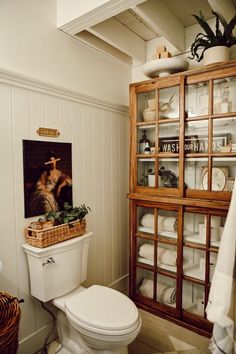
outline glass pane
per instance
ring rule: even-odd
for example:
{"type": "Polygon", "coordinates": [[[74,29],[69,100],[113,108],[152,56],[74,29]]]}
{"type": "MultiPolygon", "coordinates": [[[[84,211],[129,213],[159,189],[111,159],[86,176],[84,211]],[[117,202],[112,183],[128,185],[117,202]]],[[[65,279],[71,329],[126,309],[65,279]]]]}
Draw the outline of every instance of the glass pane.
{"type": "Polygon", "coordinates": [[[204,189],[203,187],[203,173],[205,173],[205,168],[207,168],[208,164],[208,159],[206,158],[186,158],[185,163],[185,187],[189,189],[202,189],[207,190],[208,185],[206,177],[205,176],[204,184],[204,189]]]}
{"type": "Polygon", "coordinates": [[[170,123],[168,124],[159,124],[159,147],[158,151],[161,153],[179,153],[179,123],[170,123]]]}
{"type": "Polygon", "coordinates": [[[206,235],[204,227],[205,215],[201,214],[184,212],[184,242],[188,242],[200,244],[206,244],[206,235]]]}
{"type": "Polygon", "coordinates": [[[232,77],[214,80],[214,101],[213,110],[214,114],[218,114],[231,112],[235,112],[236,108],[234,100],[231,98],[235,97],[236,91],[236,76],[232,77]]]}
{"type": "Polygon", "coordinates": [[[177,212],[176,211],[158,210],[157,221],[157,232],[159,237],[162,238],[169,238],[177,240],[178,222],[177,212]]]}
{"type": "Polygon", "coordinates": [[[153,151],[153,147],[155,147],[155,126],[153,125],[148,125],[146,126],[140,126],[138,127],[137,136],[137,153],[142,154],[148,155],[154,152],[155,152],[155,148],[153,151]]]}
{"type": "Polygon", "coordinates": [[[155,119],[155,91],[149,91],[151,92],[140,93],[138,94],[137,99],[137,121],[140,122],[147,121],[145,122],[154,121],[155,119]]]}
{"type": "Polygon", "coordinates": [[[137,207],[137,231],[140,233],[145,233],[149,235],[150,236],[154,236],[154,227],[155,221],[154,212],[154,208],[151,208],[137,207]]]}
{"type": "Polygon", "coordinates": [[[145,186],[154,187],[155,185],[155,159],[149,158],[142,158],[138,159],[138,175],[137,177],[138,179],[137,184],[141,186],[145,186]]]}
{"type": "Polygon", "coordinates": [[[198,121],[193,121],[186,123],[185,128],[185,153],[207,153],[208,151],[208,120],[202,120],[198,121]]]}
{"type": "Polygon", "coordinates": [[[183,281],[183,295],[182,299],[183,303],[183,308],[187,311],[203,317],[204,315],[204,288],[203,286],[186,281],[183,281]]]}
{"type": "Polygon", "coordinates": [[[154,297],[153,288],[153,273],[150,271],[144,269],[138,268],[136,270],[136,288],[138,293],[145,297],[153,299],[154,297]]]}
{"type": "Polygon", "coordinates": [[[209,91],[209,87],[208,82],[201,82],[203,83],[199,83],[191,85],[187,85],[186,88],[186,101],[185,106],[186,116],[189,117],[200,116],[209,114],[208,113],[209,91]]]}
{"type": "Polygon", "coordinates": [[[157,279],[156,300],[167,305],[175,307],[176,305],[176,280],[172,278],[170,278],[159,274],[158,273],[157,278],[157,279]]]}
{"type": "Polygon", "coordinates": [[[172,87],[159,90],[159,119],[170,118],[179,118],[179,88],[177,85],[176,87],[172,87]]]}
{"type": "Polygon", "coordinates": [[[210,267],[209,271],[210,283],[212,282],[213,275],[215,270],[217,259],[218,254],[216,253],[211,252],[210,255],[210,267]]]}
{"type": "Polygon", "coordinates": [[[225,118],[217,119],[213,119],[213,152],[224,152],[222,153],[229,152],[236,152],[236,118],[234,117],[235,118],[231,118],[223,119],[225,118]]]}
{"type": "MultiPolygon", "coordinates": [[[[236,172],[236,157],[215,157],[217,158],[213,158],[212,177],[212,191],[232,191],[234,183],[236,172]]],[[[208,171],[206,171],[206,174],[208,174],[208,171]]]]}
{"type": "Polygon", "coordinates": [[[153,241],[149,240],[141,239],[143,238],[138,238],[137,243],[137,261],[140,263],[149,265],[154,266],[154,245],[153,241]]]}
{"type": "Polygon", "coordinates": [[[184,263],[184,267],[183,271],[184,275],[201,280],[205,281],[205,262],[206,264],[205,257],[205,251],[200,250],[191,248],[189,247],[184,247],[183,254],[184,263]]]}
{"type": "Polygon", "coordinates": [[[167,244],[166,244],[159,242],[157,248],[157,262],[158,268],[159,268],[172,272],[176,273],[177,271],[177,247],[173,245],[167,244]]]}
{"type": "Polygon", "coordinates": [[[226,219],[226,217],[212,215],[210,218],[211,218],[210,243],[211,247],[214,247],[219,248],[221,239],[223,232],[224,227],[226,219]]]}
{"type": "Polygon", "coordinates": [[[178,180],[179,176],[179,159],[177,158],[161,158],[160,160],[159,158],[158,184],[159,188],[178,188],[179,186],[178,180]]]}

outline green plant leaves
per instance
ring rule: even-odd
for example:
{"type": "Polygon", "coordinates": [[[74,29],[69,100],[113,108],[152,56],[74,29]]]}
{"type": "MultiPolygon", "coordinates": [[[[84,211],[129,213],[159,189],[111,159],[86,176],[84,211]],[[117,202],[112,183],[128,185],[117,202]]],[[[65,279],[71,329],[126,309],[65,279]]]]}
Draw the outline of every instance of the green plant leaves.
{"type": "Polygon", "coordinates": [[[55,225],[59,225],[65,223],[67,223],[78,220],[82,220],[91,210],[90,207],[84,205],[86,204],[81,204],[81,206],[77,207],[73,207],[66,202],[64,204],[64,210],[56,212],[55,211],[51,211],[47,212],[44,216],[44,219],[47,220],[54,221],[55,225]]]}
{"type": "Polygon", "coordinates": [[[201,11],[199,15],[200,16],[193,14],[194,17],[205,32],[206,33],[200,33],[196,36],[194,41],[191,46],[190,51],[191,49],[191,57],[188,59],[196,59],[199,63],[203,59],[204,53],[206,49],[216,46],[223,46],[230,47],[236,43],[236,38],[232,34],[234,28],[236,24],[236,15],[232,18],[228,24],[226,22],[220,15],[213,11],[212,12],[215,17],[216,21],[215,26],[215,34],[207,22],[201,11]],[[220,28],[220,23],[224,26],[224,30],[223,34],[220,28]],[[198,53],[201,48],[202,52],[198,53]]]}

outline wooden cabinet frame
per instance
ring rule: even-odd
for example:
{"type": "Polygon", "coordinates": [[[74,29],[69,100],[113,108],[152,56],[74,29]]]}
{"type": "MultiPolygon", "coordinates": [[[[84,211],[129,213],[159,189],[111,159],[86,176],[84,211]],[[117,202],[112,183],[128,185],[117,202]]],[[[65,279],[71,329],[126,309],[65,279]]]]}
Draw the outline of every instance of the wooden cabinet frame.
{"type": "Polygon", "coordinates": [[[219,113],[214,113],[214,81],[230,77],[236,76],[236,61],[182,73],[130,85],[130,188],[128,196],[130,201],[130,296],[139,307],[168,319],[206,336],[211,336],[212,324],[207,321],[206,314],[200,316],[185,310],[183,303],[183,282],[198,285],[204,289],[204,303],[207,304],[210,287],[210,256],[218,253],[218,248],[211,246],[210,236],[211,230],[210,217],[215,216],[226,217],[232,192],[226,191],[212,191],[212,168],[214,164],[214,159],[221,158],[227,162],[227,158],[236,158],[236,152],[216,152],[212,150],[213,125],[216,119],[236,118],[236,108],[233,112],[219,113]],[[178,215],[178,236],[176,241],[160,240],[155,225],[154,230],[154,235],[150,237],[137,231],[138,217],[136,208],[153,208],[155,224],[158,216],[158,210],[176,211],[178,215]],[[208,82],[208,111],[206,115],[188,117],[185,110],[186,85],[193,85],[208,82]],[[208,151],[204,153],[185,153],[185,126],[188,122],[208,121],[207,131],[208,137],[208,151]],[[209,190],[187,189],[185,183],[185,165],[188,158],[207,158],[208,178],[209,190]],[[158,145],[157,128],[162,124],[179,123],[179,153],[163,153],[157,150],[158,145]],[[158,188],[157,176],[159,159],[164,157],[177,159],[179,163],[178,188],[158,188]],[[185,240],[183,234],[185,213],[190,214],[204,215],[206,234],[205,245],[185,240]],[[160,90],[179,86],[179,117],[160,119],[159,113],[159,96],[160,90]],[[204,253],[205,261],[205,279],[201,280],[184,274],[183,251],[188,248],[204,253]],[[156,300],[156,285],[158,275],[167,276],[176,280],[176,307],[171,307],[156,300]],[[177,252],[177,269],[175,274],[158,268],[157,261],[157,246],[159,242],[176,246],[177,252]],[[155,121],[145,122],[138,120],[138,95],[152,92],[156,103],[155,111],[156,115],[155,121]],[[154,129],[155,139],[155,154],[144,156],[138,152],[138,129],[149,125],[154,129]],[[138,161],[143,158],[150,159],[155,167],[155,187],[139,185],[138,180],[138,161]],[[153,298],[148,298],[140,294],[137,287],[137,269],[149,270],[153,276],[153,298]],[[148,240],[154,244],[154,266],[137,262],[137,244],[139,239],[148,240]]]}

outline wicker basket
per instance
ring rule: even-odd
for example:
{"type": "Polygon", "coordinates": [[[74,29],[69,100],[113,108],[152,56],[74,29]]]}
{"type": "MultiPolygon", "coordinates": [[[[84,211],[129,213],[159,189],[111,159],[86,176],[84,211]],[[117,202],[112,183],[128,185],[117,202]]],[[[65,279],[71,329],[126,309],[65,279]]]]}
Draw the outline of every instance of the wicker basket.
{"type": "Polygon", "coordinates": [[[21,313],[20,307],[18,301],[18,299],[4,292],[0,292],[0,353],[9,354],[16,354],[18,346],[18,336],[19,324],[21,313]]]}
{"type": "Polygon", "coordinates": [[[29,227],[25,229],[25,234],[26,242],[31,245],[35,247],[44,248],[57,243],[70,239],[74,237],[83,235],[86,230],[86,221],[85,219],[79,220],[65,224],[60,225],[45,229],[39,230],[33,229],[29,227]]]}

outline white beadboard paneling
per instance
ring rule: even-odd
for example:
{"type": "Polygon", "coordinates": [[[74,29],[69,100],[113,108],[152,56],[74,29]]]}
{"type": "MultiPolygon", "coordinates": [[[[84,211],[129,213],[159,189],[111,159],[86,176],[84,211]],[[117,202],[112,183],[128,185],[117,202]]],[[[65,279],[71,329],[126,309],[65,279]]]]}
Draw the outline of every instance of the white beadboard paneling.
{"type": "Polygon", "coordinates": [[[113,222],[112,205],[113,198],[112,197],[112,183],[111,162],[113,157],[112,154],[112,137],[111,133],[112,123],[112,112],[103,111],[103,118],[102,122],[103,126],[103,154],[104,166],[103,164],[104,171],[103,188],[104,192],[103,207],[104,229],[103,231],[105,236],[105,249],[104,266],[104,270],[105,284],[109,284],[112,283],[112,264],[113,260],[112,249],[112,226],[113,222]]]}
{"type": "Polygon", "coordinates": [[[84,179],[85,197],[86,203],[92,208],[92,212],[88,219],[88,229],[94,232],[93,238],[90,245],[88,267],[88,284],[95,283],[96,281],[96,252],[98,252],[94,238],[96,238],[95,219],[94,208],[95,210],[95,202],[94,198],[95,194],[94,187],[94,176],[96,172],[94,162],[94,124],[95,114],[96,110],[92,107],[85,107],[84,114],[84,163],[83,167],[84,171],[84,179]]]}
{"type": "Polygon", "coordinates": [[[22,140],[30,135],[30,101],[29,103],[30,96],[27,90],[19,88],[13,88],[12,102],[13,104],[13,143],[14,149],[12,159],[13,157],[14,173],[15,203],[16,208],[15,223],[15,231],[17,254],[18,293],[19,298],[23,298],[25,301],[21,306],[22,310],[20,332],[20,338],[26,337],[32,333],[32,329],[36,329],[35,301],[30,294],[29,287],[28,266],[26,256],[22,248],[22,243],[24,243],[24,228],[28,221],[24,219],[24,197],[23,188],[24,184],[23,177],[23,149],[22,140]]]}
{"type": "Polygon", "coordinates": [[[103,188],[104,170],[104,164],[107,162],[100,156],[103,156],[103,151],[104,147],[102,141],[103,143],[103,134],[102,115],[102,110],[96,110],[94,118],[94,157],[94,173],[93,177],[94,191],[94,208],[93,212],[96,217],[94,223],[94,228],[95,236],[94,241],[96,250],[100,249],[99,252],[96,252],[94,261],[96,265],[96,281],[98,284],[105,285],[104,274],[104,266],[105,238],[106,236],[103,231],[106,220],[104,220],[103,206],[104,192],[103,188]]]}
{"type": "Polygon", "coordinates": [[[44,127],[46,123],[45,122],[45,95],[43,94],[31,91],[30,94],[30,138],[36,138],[38,139],[39,137],[37,133],[37,129],[40,127],[44,127]]]}
{"type": "Polygon", "coordinates": [[[78,103],[71,102],[71,107],[72,131],[73,136],[72,137],[72,159],[73,157],[72,166],[73,192],[73,203],[75,206],[79,205],[85,201],[84,174],[84,168],[83,170],[84,162],[84,118],[83,116],[84,106],[78,103]]]}
{"type": "Polygon", "coordinates": [[[71,102],[61,99],[59,101],[59,125],[60,137],[60,141],[67,142],[72,141],[72,129],[71,110],[71,102]]]}
{"type": "Polygon", "coordinates": [[[46,127],[51,128],[58,129],[59,125],[59,100],[57,97],[46,95],[45,98],[45,125],[46,127]]]}
{"type": "Polygon", "coordinates": [[[32,92],[32,81],[28,88],[26,81],[22,86],[9,78],[7,82],[2,85],[0,76],[0,121],[3,128],[1,136],[1,160],[4,167],[1,180],[4,187],[2,195],[3,210],[1,224],[3,230],[1,237],[0,257],[3,261],[4,275],[0,275],[1,289],[8,291],[26,300],[21,306],[22,312],[20,331],[20,339],[26,347],[25,339],[35,337],[49,322],[50,318],[37,301],[30,295],[28,266],[26,256],[22,248],[24,241],[24,228],[32,219],[24,219],[23,163],[22,139],[29,139],[72,143],[73,192],[74,206],[84,203],[93,209],[87,218],[87,229],[94,233],[89,253],[87,286],[95,283],[104,285],[115,284],[118,289],[128,271],[127,260],[126,236],[128,231],[127,224],[127,205],[126,196],[128,180],[127,165],[128,167],[127,137],[128,121],[127,112],[104,102],[80,99],[63,91],[63,96],[48,86],[44,93],[41,83],[37,93],[37,82],[32,92]],[[36,132],[39,126],[59,129],[61,135],[57,138],[39,137],[36,132]]]}
{"type": "Polygon", "coordinates": [[[15,202],[14,187],[13,164],[12,160],[13,152],[12,120],[12,88],[4,85],[0,85],[0,112],[1,140],[0,159],[2,168],[1,171],[1,184],[2,188],[1,195],[1,216],[0,220],[1,224],[1,231],[0,240],[1,244],[0,251],[0,256],[3,266],[3,272],[0,276],[1,290],[6,291],[16,296],[18,295],[17,282],[16,244],[15,239],[15,227],[14,223],[15,217],[15,202]]]}
{"type": "Polygon", "coordinates": [[[127,196],[129,185],[128,186],[129,176],[129,133],[128,135],[129,129],[129,122],[127,118],[123,115],[119,115],[120,125],[120,134],[119,138],[120,140],[120,169],[119,173],[120,191],[120,219],[121,241],[121,274],[123,275],[127,273],[128,271],[129,247],[129,236],[128,229],[129,231],[128,222],[128,201],[127,196]]]}
{"type": "Polygon", "coordinates": [[[119,179],[120,169],[120,141],[119,137],[120,133],[120,124],[119,119],[115,113],[112,113],[112,128],[111,132],[112,142],[111,146],[112,156],[111,162],[112,184],[112,220],[113,218],[112,227],[112,280],[113,282],[121,276],[121,270],[120,272],[121,266],[120,262],[121,260],[121,256],[120,241],[121,243],[120,234],[120,183],[119,179]]]}

